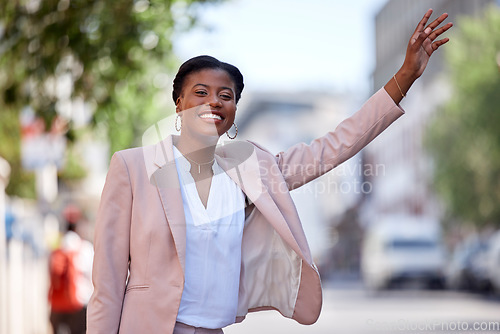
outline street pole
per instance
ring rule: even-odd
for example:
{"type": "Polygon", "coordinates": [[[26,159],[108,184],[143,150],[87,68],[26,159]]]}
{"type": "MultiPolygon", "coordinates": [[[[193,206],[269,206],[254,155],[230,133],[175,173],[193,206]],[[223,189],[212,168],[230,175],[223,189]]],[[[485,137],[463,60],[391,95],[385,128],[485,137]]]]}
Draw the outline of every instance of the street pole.
{"type": "Polygon", "coordinates": [[[7,246],[6,229],[5,218],[6,214],[5,201],[6,203],[5,190],[6,186],[7,186],[10,173],[10,166],[6,160],[0,157],[0,333],[7,333],[7,282],[7,274],[6,270],[7,266],[6,260],[7,254],[6,250],[7,246]]]}

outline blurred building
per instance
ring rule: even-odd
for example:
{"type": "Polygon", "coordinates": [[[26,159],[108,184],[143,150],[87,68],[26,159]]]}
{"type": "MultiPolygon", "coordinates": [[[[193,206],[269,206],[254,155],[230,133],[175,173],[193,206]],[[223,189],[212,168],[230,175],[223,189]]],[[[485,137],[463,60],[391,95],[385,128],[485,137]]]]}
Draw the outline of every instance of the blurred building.
{"type": "MultiPolygon", "coordinates": [[[[450,86],[447,78],[443,52],[440,48],[432,57],[425,73],[411,88],[407,97],[401,102],[406,114],[365,149],[365,164],[383,164],[385,167],[383,175],[372,175],[369,180],[373,186],[373,191],[367,196],[363,206],[363,222],[367,224],[372,223],[378,216],[392,214],[420,215],[434,217],[439,217],[441,213],[439,202],[432,190],[432,161],[426,153],[423,144],[426,128],[431,117],[440,104],[444,103],[450,95],[450,86]]],[[[456,23],[460,16],[478,15],[490,4],[500,4],[499,0],[389,0],[375,17],[376,53],[376,66],[373,72],[373,92],[382,87],[402,65],[408,40],[422,16],[430,7],[434,10],[431,20],[446,11],[449,15],[447,21],[456,23]]],[[[450,35],[450,31],[444,35],[450,35]]]]}

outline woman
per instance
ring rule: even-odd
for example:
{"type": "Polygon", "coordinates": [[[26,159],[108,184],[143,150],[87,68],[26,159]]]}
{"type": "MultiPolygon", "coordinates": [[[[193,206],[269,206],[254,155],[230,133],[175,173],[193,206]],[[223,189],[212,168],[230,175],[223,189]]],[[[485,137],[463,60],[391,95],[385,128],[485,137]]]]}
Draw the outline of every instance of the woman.
{"type": "Polygon", "coordinates": [[[249,311],[273,309],[303,324],[313,324],[319,316],[322,300],[320,279],[312,259],[303,230],[289,192],[326,172],[354,155],[394,121],[404,113],[398,105],[412,84],[424,71],[432,53],[449,40],[436,38],[450,28],[452,23],[437,28],[446,18],[446,13],[425,27],[433,11],[429,10],[420,22],[410,40],[403,66],[356,114],[342,122],[335,130],[307,145],[299,144],[275,156],[256,144],[247,141],[217,147],[218,138],[225,133],[231,139],[238,133],[234,121],[237,103],[243,89],[243,78],[237,68],[207,56],[192,58],[182,65],[174,81],[173,96],[178,116],[177,128],[181,130],[180,136],[169,136],[158,144],[114,153],[99,208],[95,234],[94,282],[95,290],[88,308],[88,333],[221,333],[223,327],[242,320],[249,311]]]}

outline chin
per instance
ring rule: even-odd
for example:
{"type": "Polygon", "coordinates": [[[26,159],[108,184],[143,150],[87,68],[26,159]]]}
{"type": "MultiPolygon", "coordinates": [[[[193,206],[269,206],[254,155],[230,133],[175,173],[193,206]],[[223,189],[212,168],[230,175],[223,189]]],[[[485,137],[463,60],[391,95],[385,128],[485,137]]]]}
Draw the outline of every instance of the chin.
{"type": "Polygon", "coordinates": [[[196,136],[205,138],[207,140],[218,140],[218,138],[223,134],[219,134],[217,131],[213,131],[213,130],[211,131],[199,131],[192,133],[192,134],[196,136]]]}

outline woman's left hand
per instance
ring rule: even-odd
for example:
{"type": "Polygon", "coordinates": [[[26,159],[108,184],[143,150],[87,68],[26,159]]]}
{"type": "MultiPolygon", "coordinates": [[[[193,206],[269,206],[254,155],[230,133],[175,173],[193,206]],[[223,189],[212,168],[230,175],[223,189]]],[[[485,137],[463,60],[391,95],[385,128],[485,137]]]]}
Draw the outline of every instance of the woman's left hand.
{"type": "Polygon", "coordinates": [[[432,54],[442,45],[448,42],[450,38],[445,38],[436,40],[439,36],[448,30],[453,25],[451,22],[437,29],[436,29],[448,16],[447,12],[441,15],[426,27],[425,27],[433,11],[429,9],[417,26],[409,41],[407,48],[405,60],[401,69],[407,71],[415,80],[422,75],[432,54]]]}
{"type": "Polygon", "coordinates": [[[397,105],[400,102],[415,80],[421,76],[426,68],[432,54],[441,46],[449,41],[450,38],[436,39],[442,34],[452,27],[453,23],[449,23],[439,28],[437,27],[449,16],[445,12],[426,27],[426,25],[433,11],[430,8],[418,24],[408,43],[405,59],[403,64],[399,71],[387,83],[384,88],[397,105]]]}

